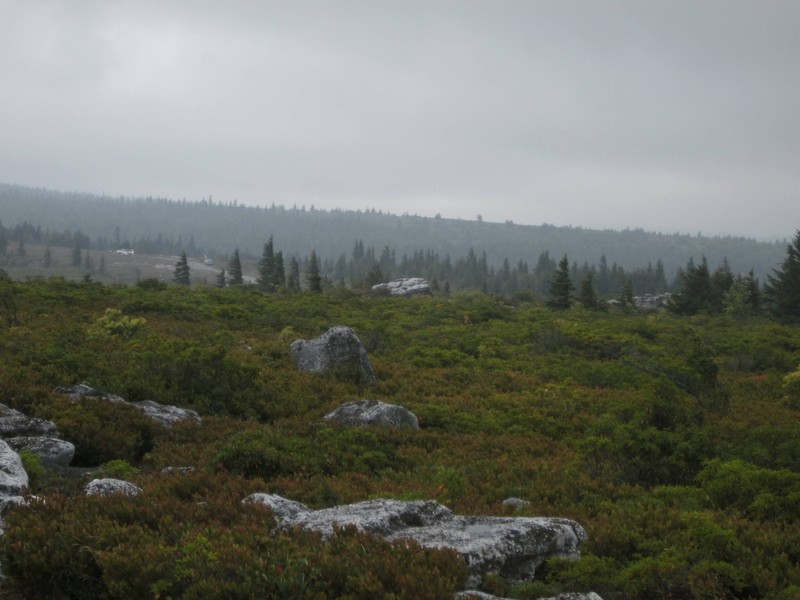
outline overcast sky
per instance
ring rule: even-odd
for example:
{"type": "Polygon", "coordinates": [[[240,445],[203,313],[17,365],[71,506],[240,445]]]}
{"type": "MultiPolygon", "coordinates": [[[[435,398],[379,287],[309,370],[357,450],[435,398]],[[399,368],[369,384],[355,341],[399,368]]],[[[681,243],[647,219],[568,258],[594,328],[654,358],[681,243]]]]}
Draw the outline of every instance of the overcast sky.
{"type": "Polygon", "coordinates": [[[203,198],[252,204],[314,205],[318,208],[379,209],[390,212],[522,223],[770,237],[791,236],[800,226],[800,3],[796,0],[713,1],[427,0],[364,1],[0,0],[0,181],[62,190],[196,200],[203,198]]]}

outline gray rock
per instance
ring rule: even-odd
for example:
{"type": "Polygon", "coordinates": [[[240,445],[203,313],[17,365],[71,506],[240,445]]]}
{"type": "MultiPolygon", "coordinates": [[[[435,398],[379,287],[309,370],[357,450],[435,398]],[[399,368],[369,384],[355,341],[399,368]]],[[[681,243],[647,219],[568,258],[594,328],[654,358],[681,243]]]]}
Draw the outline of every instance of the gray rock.
{"type": "Polygon", "coordinates": [[[380,534],[390,540],[411,539],[426,547],[452,548],[464,557],[470,569],[469,587],[477,585],[486,573],[497,573],[513,581],[520,581],[532,578],[537,567],[551,556],[579,557],[578,547],[587,537],[583,528],[577,523],[568,519],[457,516],[444,506],[434,501],[420,501],[376,500],[312,511],[303,505],[275,496],[260,495],[248,498],[275,507],[282,527],[294,526],[330,534],[335,526],[353,525],[364,531],[380,534]]]}
{"type": "Polygon", "coordinates": [[[201,417],[193,410],[181,408],[170,405],[165,405],[149,400],[134,402],[128,402],[120,396],[99,391],[85,384],[76,384],[78,385],[57,387],[54,391],[65,395],[74,400],[84,397],[95,398],[131,406],[141,411],[147,416],[167,427],[180,421],[187,420],[202,421],[201,417]]]}
{"type": "Polygon", "coordinates": [[[356,333],[350,327],[338,326],[330,329],[323,335],[312,340],[299,339],[292,342],[290,348],[292,357],[299,370],[316,373],[329,372],[338,372],[351,373],[364,382],[375,382],[374,374],[368,359],[366,351],[356,333]]]}
{"type": "Polygon", "coordinates": [[[105,478],[101,479],[94,479],[87,484],[84,489],[85,496],[95,496],[93,495],[107,496],[119,494],[130,496],[136,496],[140,494],[142,490],[137,486],[129,482],[122,480],[110,478],[105,478]]]}
{"type": "Polygon", "coordinates": [[[193,466],[187,466],[177,467],[169,466],[163,468],[161,472],[167,474],[176,474],[183,475],[195,472],[197,469],[193,466]]]}
{"type": "Polygon", "coordinates": [[[640,310],[655,310],[668,307],[671,301],[672,295],[671,293],[664,293],[662,294],[646,294],[643,296],[634,296],[634,306],[640,310]]]}
{"type": "Polygon", "coordinates": [[[369,425],[388,426],[398,428],[407,427],[413,429],[419,429],[418,419],[411,411],[400,405],[390,404],[375,400],[362,400],[355,402],[348,402],[341,405],[331,413],[325,415],[324,419],[341,423],[347,425],[369,425]]]}
{"type": "Polygon", "coordinates": [[[475,590],[467,590],[460,592],[456,593],[453,600],[512,600],[504,597],[499,597],[483,592],[475,590]]]}
{"type": "Polygon", "coordinates": [[[57,438],[47,437],[37,437],[30,436],[26,437],[17,437],[6,440],[9,445],[16,451],[26,450],[39,456],[44,464],[65,467],[69,465],[75,453],[75,446],[71,443],[57,438]]]}
{"type": "Polygon", "coordinates": [[[166,426],[170,426],[180,421],[191,420],[201,423],[201,418],[196,411],[191,410],[170,405],[163,405],[150,400],[129,403],[128,404],[140,410],[147,416],[157,421],[166,426]]]}
{"type": "Polygon", "coordinates": [[[18,454],[4,441],[0,439],[0,499],[12,496],[20,496],[22,491],[29,485],[29,479],[27,473],[18,454]]]}
{"type": "Polygon", "coordinates": [[[253,503],[264,504],[270,508],[280,524],[291,524],[302,514],[312,512],[304,504],[275,495],[260,493],[256,493],[247,497],[243,502],[244,504],[253,503]]]}
{"type": "Polygon", "coordinates": [[[18,411],[0,403],[0,438],[4,439],[9,438],[23,436],[46,436],[53,437],[58,435],[56,426],[53,422],[39,418],[29,417],[18,411]]]}
{"type": "Polygon", "coordinates": [[[530,505],[530,502],[525,500],[514,497],[510,497],[503,500],[502,503],[503,506],[513,509],[519,509],[530,505]]]}
{"type": "Polygon", "coordinates": [[[372,291],[377,294],[406,297],[417,295],[432,295],[432,289],[428,282],[422,278],[414,277],[416,278],[400,278],[388,283],[383,283],[372,286],[372,291]]]}

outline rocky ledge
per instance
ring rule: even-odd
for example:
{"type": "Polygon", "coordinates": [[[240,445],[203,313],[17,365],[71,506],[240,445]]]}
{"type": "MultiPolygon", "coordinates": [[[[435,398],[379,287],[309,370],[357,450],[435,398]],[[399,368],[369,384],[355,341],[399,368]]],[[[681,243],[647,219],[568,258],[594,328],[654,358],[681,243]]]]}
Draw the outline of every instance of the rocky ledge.
{"type": "Polygon", "coordinates": [[[432,289],[429,283],[425,279],[417,277],[410,278],[402,278],[386,283],[375,284],[371,289],[375,294],[405,297],[420,295],[432,295],[432,289]]]}
{"type": "Polygon", "coordinates": [[[585,530],[576,522],[567,519],[555,518],[469,516],[454,515],[448,508],[434,501],[373,500],[319,510],[312,510],[302,504],[275,495],[253,494],[244,501],[265,504],[270,507],[282,527],[299,527],[331,535],[334,525],[343,526],[353,525],[361,530],[382,535],[390,540],[411,539],[426,547],[452,548],[463,556],[471,572],[466,587],[475,587],[487,573],[497,573],[512,581],[530,580],[544,560],[552,556],[579,557],[578,547],[587,537],[585,530]]]}

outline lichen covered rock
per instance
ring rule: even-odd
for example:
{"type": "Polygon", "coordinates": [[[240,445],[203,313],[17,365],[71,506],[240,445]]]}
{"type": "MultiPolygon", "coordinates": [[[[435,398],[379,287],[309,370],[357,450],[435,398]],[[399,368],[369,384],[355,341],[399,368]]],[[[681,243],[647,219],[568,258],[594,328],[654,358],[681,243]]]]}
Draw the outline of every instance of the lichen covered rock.
{"type": "Polygon", "coordinates": [[[84,494],[88,496],[96,496],[94,495],[104,496],[117,495],[136,496],[140,494],[142,490],[137,486],[129,482],[122,480],[110,478],[104,478],[102,479],[94,479],[87,484],[84,489],[84,494]]]}
{"type": "Polygon", "coordinates": [[[353,376],[357,380],[370,383],[376,380],[365,349],[363,345],[353,329],[349,327],[338,326],[330,329],[320,337],[310,340],[298,339],[291,343],[290,349],[292,357],[298,369],[302,371],[317,373],[332,372],[353,376]]]}
{"type": "Polygon", "coordinates": [[[301,504],[273,495],[255,494],[246,501],[261,502],[272,507],[282,527],[299,527],[330,535],[336,526],[352,525],[361,530],[382,535],[390,540],[411,539],[426,547],[452,548],[463,556],[470,570],[469,587],[477,585],[486,573],[497,573],[513,581],[522,581],[532,578],[537,567],[551,556],[579,557],[578,547],[587,537],[583,527],[571,520],[556,518],[531,518],[460,516],[454,515],[448,508],[434,501],[372,500],[313,511],[301,504]]]}
{"type": "Polygon", "coordinates": [[[348,402],[341,405],[331,413],[325,415],[324,419],[347,425],[359,426],[364,425],[388,426],[398,428],[406,427],[413,429],[419,429],[418,417],[401,405],[390,404],[375,400],[361,400],[354,402],[348,402]]]}

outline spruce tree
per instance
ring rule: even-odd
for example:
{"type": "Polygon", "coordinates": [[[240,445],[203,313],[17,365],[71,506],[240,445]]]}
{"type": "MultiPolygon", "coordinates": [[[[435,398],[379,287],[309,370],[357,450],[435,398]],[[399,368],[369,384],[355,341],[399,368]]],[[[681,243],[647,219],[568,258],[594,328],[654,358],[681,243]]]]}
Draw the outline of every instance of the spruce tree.
{"type": "Polygon", "coordinates": [[[593,310],[598,307],[597,298],[593,283],[593,271],[588,271],[583,279],[581,283],[580,296],[579,298],[581,303],[585,308],[593,310]]]}
{"type": "Polygon", "coordinates": [[[296,292],[300,290],[300,267],[296,258],[292,255],[289,265],[289,272],[287,280],[287,287],[288,291],[296,292]]]}
{"type": "Polygon", "coordinates": [[[45,248],[43,259],[43,267],[48,268],[52,265],[52,253],[49,244],[45,248]]]}
{"type": "Polygon", "coordinates": [[[275,291],[275,257],[273,243],[273,237],[270,236],[264,246],[261,259],[259,263],[259,275],[256,284],[263,291],[269,293],[275,291]]]}
{"type": "Polygon", "coordinates": [[[190,270],[186,253],[182,252],[175,267],[174,274],[174,281],[176,284],[188,286],[190,285],[190,270]]]}
{"type": "Polygon", "coordinates": [[[82,255],[81,251],[80,238],[76,236],[72,254],[72,266],[80,267],[82,263],[82,255]]]}
{"type": "Polygon", "coordinates": [[[240,258],[239,249],[236,248],[229,262],[228,269],[228,281],[229,285],[241,285],[244,283],[240,258]]]}
{"type": "Polygon", "coordinates": [[[286,275],[285,271],[283,253],[282,251],[278,251],[274,256],[273,287],[277,290],[283,290],[286,285],[286,275]]]}
{"type": "Polygon", "coordinates": [[[225,288],[227,285],[226,276],[226,272],[223,268],[217,275],[215,281],[215,286],[219,288],[225,288]]]}
{"type": "Polygon", "coordinates": [[[547,303],[550,307],[561,310],[568,309],[571,304],[571,296],[574,286],[570,277],[570,266],[566,253],[559,263],[553,278],[550,282],[550,292],[551,300],[547,303]]]}
{"type": "Polygon", "coordinates": [[[633,282],[633,278],[629,276],[625,278],[621,291],[619,299],[623,306],[627,308],[633,308],[635,305],[633,282]]]}
{"type": "Polygon", "coordinates": [[[319,270],[318,260],[315,251],[312,249],[309,261],[308,267],[306,275],[309,291],[317,293],[321,292],[321,278],[319,270]]]}
{"type": "Polygon", "coordinates": [[[779,269],[773,269],[774,275],[769,275],[764,292],[765,298],[772,313],[779,318],[789,320],[800,319],[800,230],[798,230],[792,242],[787,248],[787,255],[779,269]]]}
{"type": "Polygon", "coordinates": [[[700,265],[695,265],[691,257],[685,268],[679,271],[677,278],[680,291],[672,297],[670,308],[676,313],[684,315],[693,315],[702,312],[711,312],[714,306],[710,275],[705,255],[700,265]]]}

